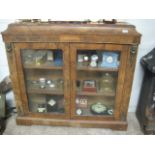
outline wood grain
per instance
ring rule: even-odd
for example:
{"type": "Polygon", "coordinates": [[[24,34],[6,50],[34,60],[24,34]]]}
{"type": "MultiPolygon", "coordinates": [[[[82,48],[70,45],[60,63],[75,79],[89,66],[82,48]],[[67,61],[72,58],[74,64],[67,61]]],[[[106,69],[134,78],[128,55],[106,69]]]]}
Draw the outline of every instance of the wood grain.
{"type": "Polygon", "coordinates": [[[104,24],[106,25],[94,24],[96,25],[91,24],[91,25],[87,24],[83,25],[79,24],[49,24],[21,24],[15,23],[17,24],[11,24],[9,25],[7,30],[2,33],[4,41],[13,42],[75,42],[80,43],[78,42],[93,43],[108,43],[129,44],[135,44],[140,43],[140,36],[141,36],[136,30],[134,26],[127,24],[122,24],[110,25],[104,24]],[[124,29],[128,31],[128,33],[123,33],[124,29]]]}
{"type": "Polygon", "coordinates": [[[65,126],[76,127],[93,128],[110,128],[114,130],[127,130],[127,122],[123,121],[108,121],[110,120],[104,121],[96,121],[90,120],[92,121],[86,120],[74,120],[68,119],[70,120],[58,119],[46,119],[42,118],[28,117],[18,117],[16,121],[18,125],[44,125],[61,126],[65,126]]]}

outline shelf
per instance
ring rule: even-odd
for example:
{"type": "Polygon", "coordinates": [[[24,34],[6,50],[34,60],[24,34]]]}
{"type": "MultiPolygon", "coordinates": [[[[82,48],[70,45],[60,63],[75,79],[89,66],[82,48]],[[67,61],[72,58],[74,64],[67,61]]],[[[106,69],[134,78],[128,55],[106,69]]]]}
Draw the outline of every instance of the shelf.
{"type": "Polygon", "coordinates": [[[102,67],[99,68],[95,67],[97,68],[87,67],[77,67],[77,70],[82,71],[103,71],[114,72],[118,72],[119,69],[117,68],[100,68],[102,67]]]}
{"type": "Polygon", "coordinates": [[[64,92],[61,90],[56,90],[42,89],[28,88],[27,91],[28,94],[43,94],[56,95],[64,95],[64,92]]]}
{"type": "Polygon", "coordinates": [[[115,97],[115,93],[111,93],[101,92],[94,93],[90,92],[77,92],[77,95],[86,96],[102,96],[111,97],[115,97]]]}
{"type": "Polygon", "coordinates": [[[52,66],[48,65],[50,66],[46,65],[42,65],[38,66],[34,65],[24,65],[24,69],[48,69],[57,70],[61,70],[64,68],[61,66],[52,66]]]}

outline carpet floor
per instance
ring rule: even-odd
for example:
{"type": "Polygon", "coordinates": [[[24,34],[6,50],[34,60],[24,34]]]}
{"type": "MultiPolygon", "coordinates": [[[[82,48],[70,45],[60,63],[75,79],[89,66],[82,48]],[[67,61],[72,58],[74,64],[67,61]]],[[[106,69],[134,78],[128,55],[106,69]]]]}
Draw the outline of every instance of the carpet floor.
{"type": "Polygon", "coordinates": [[[96,128],[88,128],[70,127],[64,127],[46,126],[37,126],[39,125],[26,126],[16,125],[16,115],[12,115],[7,121],[6,128],[3,134],[4,135],[143,135],[142,130],[141,132],[140,127],[135,115],[135,113],[129,113],[128,116],[128,127],[127,131],[115,131],[110,129],[96,128]]]}

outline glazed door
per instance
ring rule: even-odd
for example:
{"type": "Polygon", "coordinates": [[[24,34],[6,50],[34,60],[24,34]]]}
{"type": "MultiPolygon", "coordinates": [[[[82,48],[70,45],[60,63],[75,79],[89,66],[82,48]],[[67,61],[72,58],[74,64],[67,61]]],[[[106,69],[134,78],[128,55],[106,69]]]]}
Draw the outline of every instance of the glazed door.
{"type": "Polygon", "coordinates": [[[124,81],[126,64],[127,60],[127,56],[126,52],[128,52],[126,46],[121,45],[103,44],[70,44],[71,62],[71,116],[73,119],[98,120],[120,120],[120,110],[122,94],[124,81]]]}
{"type": "Polygon", "coordinates": [[[43,117],[62,118],[68,118],[70,114],[69,109],[69,102],[70,95],[69,90],[70,92],[69,83],[69,44],[51,43],[15,43],[15,46],[17,63],[19,79],[20,88],[22,99],[23,107],[25,115],[43,117]]]}

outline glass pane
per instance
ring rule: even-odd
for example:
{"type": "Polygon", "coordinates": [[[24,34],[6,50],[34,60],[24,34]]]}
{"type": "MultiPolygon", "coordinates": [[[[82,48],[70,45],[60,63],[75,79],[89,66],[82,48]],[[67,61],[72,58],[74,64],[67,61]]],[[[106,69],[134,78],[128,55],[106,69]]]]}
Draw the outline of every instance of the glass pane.
{"type": "Polygon", "coordinates": [[[60,113],[64,113],[65,109],[64,108],[64,96],[62,95],[43,95],[39,94],[39,95],[34,94],[30,94],[29,96],[28,94],[29,102],[29,107],[31,112],[40,113],[56,113],[54,114],[60,113]]]}
{"type": "Polygon", "coordinates": [[[63,53],[62,51],[58,49],[59,50],[40,50],[24,49],[26,50],[22,50],[22,56],[25,68],[26,67],[43,67],[48,66],[46,67],[55,66],[63,66],[63,60],[62,62],[63,57],[63,53]]]}
{"type": "Polygon", "coordinates": [[[26,90],[28,98],[29,105],[29,109],[31,112],[46,113],[51,113],[60,114],[65,113],[64,91],[63,67],[63,51],[54,49],[50,50],[41,50],[24,49],[21,53],[24,71],[25,82],[26,90]]]}
{"type": "Polygon", "coordinates": [[[100,68],[104,69],[102,68],[107,68],[112,69],[110,68],[117,69],[118,69],[120,61],[120,52],[118,51],[107,51],[91,50],[78,50],[77,59],[77,63],[79,70],[82,67],[91,68],[95,68],[100,69],[100,68]]]}
{"type": "Polygon", "coordinates": [[[85,50],[78,50],[77,53],[77,71],[76,92],[77,93],[76,100],[76,112],[75,110],[76,115],[83,116],[103,116],[107,115],[111,116],[114,114],[115,104],[115,99],[116,89],[118,77],[118,73],[120,61],[120,52],[118,51],[113,51],[85,50]]]}

